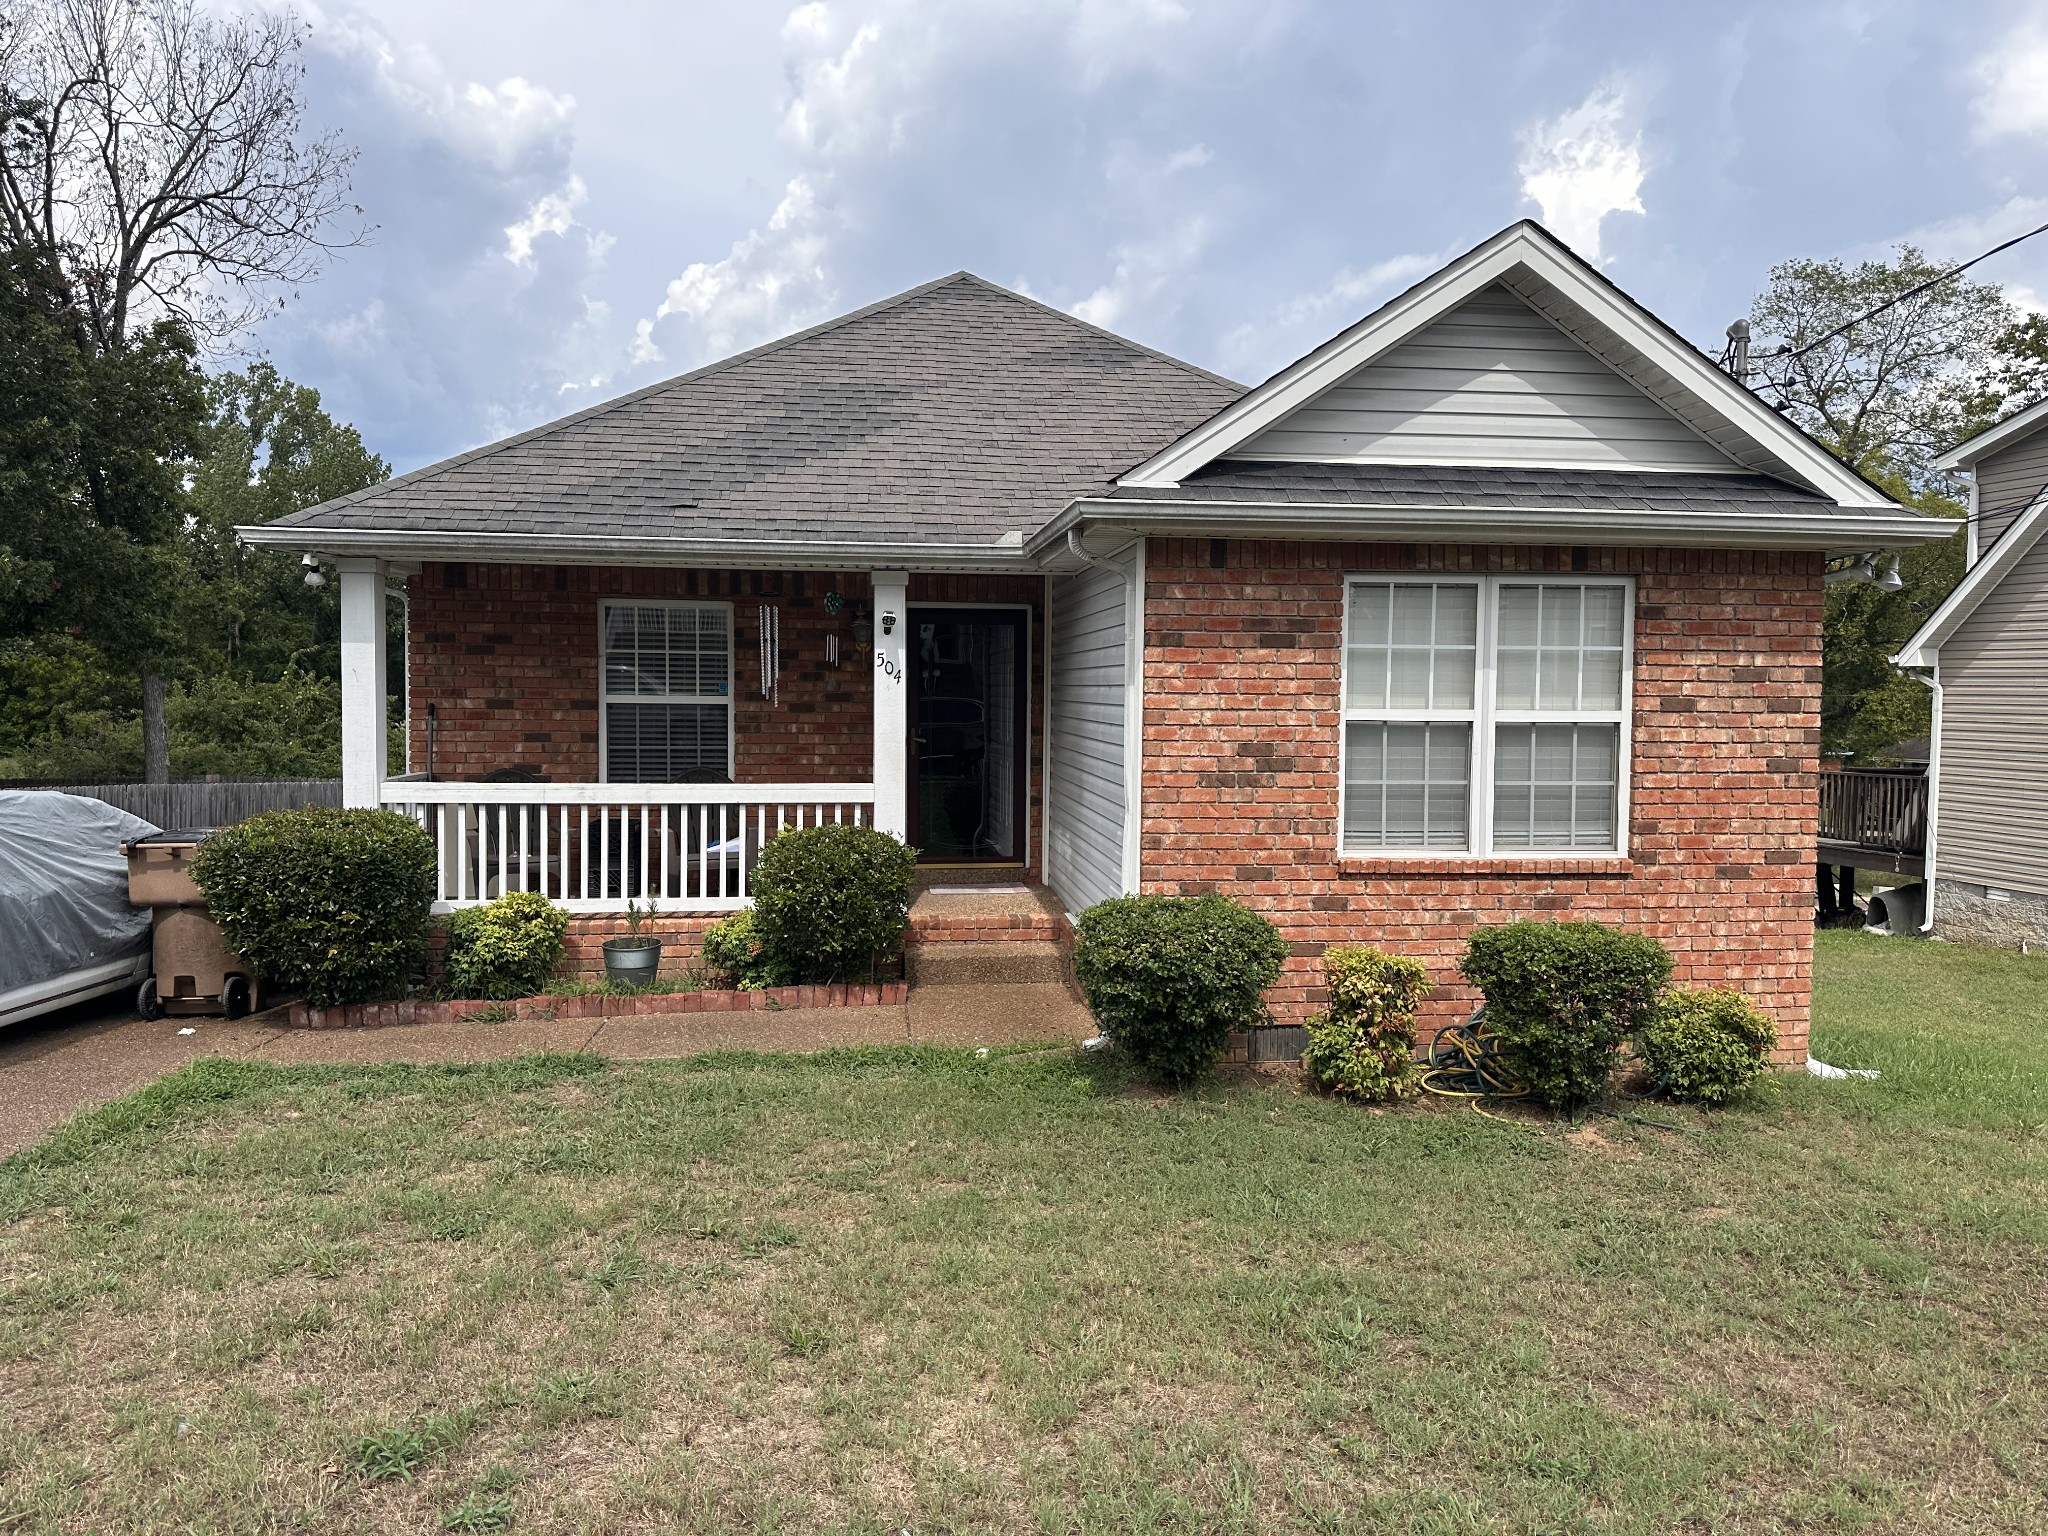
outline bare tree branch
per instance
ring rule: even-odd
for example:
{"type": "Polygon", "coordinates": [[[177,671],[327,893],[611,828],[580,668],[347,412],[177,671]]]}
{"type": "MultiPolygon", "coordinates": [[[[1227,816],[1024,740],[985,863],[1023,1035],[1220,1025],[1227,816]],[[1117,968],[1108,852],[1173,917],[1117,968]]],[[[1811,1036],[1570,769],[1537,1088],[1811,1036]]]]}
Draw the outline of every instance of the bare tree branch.
{"type": "Polygon", "coordinates": [[[354,155],[337,134],[309,134],[302,103],[304,24],[289,10],[222,17],[199,10],[195,0],[0,0],[0,223],[13,241],[32,241],[55,253],[101,350],[119,350],[137,327],[174,317],[205,343],[220,343],[264,313],[269,293],[313,279],[329,254],[365,237],[347,182],[354,155]]]}

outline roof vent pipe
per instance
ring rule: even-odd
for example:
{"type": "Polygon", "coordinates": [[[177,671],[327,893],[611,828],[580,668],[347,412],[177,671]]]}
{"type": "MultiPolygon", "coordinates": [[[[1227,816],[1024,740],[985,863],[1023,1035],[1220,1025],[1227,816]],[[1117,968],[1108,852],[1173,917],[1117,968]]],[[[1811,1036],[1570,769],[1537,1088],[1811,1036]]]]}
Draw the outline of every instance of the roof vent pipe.
{"type": "Polygon", "coordinates": [[[1750,322],[1746,319],[1738,319],[1728,326],[1726,332],[1728,346],[1723,356],[1724,365],[1735,380],[1746,385],[1750,369],[1750,322]]]}

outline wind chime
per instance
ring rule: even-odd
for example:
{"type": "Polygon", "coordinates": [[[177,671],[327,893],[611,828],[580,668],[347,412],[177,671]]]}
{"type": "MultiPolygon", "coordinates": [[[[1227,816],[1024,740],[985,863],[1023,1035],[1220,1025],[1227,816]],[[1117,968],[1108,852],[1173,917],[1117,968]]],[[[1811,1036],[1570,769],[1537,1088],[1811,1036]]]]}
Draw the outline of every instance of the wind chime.
{"type": "Polygon", "coordinates": [[[779,707],[779,664],[780,658],[779,609],[763,604],[758,611],[759,654],[761,697],[770,702],[772,707],[779,707]]]}

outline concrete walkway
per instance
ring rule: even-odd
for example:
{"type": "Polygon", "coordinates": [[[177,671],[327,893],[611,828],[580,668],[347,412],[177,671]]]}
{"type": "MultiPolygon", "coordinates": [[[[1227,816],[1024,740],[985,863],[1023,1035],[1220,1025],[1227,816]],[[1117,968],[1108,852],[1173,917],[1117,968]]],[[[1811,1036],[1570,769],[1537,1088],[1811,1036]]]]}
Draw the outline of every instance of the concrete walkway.
{"type": "Polygon", "coordinates": [[[0,1157],[34,1144],[78,1113],[135,1091],[193,1059],[214,1056],[279,1063],[461,1063],[489,1061],[531,1052],[593,1052],[621,1059],[669,1059],[723,1048],[805,1052],[851,1046],[915,1043],[962,1046],[1084,1039],[1096,1031],[1085,1007],[1059,985],[994,984],[915,987],[904,1006],[570,1020],[418,1025],[391,1028],[311,1031],[282,1028],[261,1014],[236,1022],[207,1018],[141,1020],[126,1003],[84,1006],[0,1031],[0,1157]]]}

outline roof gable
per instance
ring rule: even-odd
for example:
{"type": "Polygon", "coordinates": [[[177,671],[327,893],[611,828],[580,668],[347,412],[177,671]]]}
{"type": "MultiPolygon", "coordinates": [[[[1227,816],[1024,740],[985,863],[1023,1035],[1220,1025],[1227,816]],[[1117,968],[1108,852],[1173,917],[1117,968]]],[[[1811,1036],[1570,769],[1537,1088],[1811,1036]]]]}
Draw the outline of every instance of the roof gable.
{"type": "Polygon", "coordinates": [[[1934,666],[1942,647],[2048,531],[2048,489],[2043,490],[1984,557],[1980,559],[1892,661],[1898,666],[1920,668],[1934,666]]]}
{"type": "Polygon", "coordinates": [[[2048,425],[2048,398],[2012,412],[2000,421],[1962,442],[1934,461],[1934,468],[1942,470],[1972,469],[1982,459],[1993,453],[2016,445],[2048,425]]]}
{"type": "Polygon", "coordinates": [[[1275,459],[1301,462],[1738,472],[1740,465],[1508,288],[1495,282],[1388,348],[1229,453],[1231,459],[1275,459]]]}
{"type": "Polygon", "coordinates": [[[1510,227],[1322,345],[1124,476],[1123,485],[1172,488],[1203,465],[1244,451],[1253,441],[1490,289],[1517,300],[1725,458],[1727,467],[1775,476],[1828,496],[1839,505],[1890,508],[1890,500],[1833,458],[1540,227],[1527,220],[1510,227]]]}

